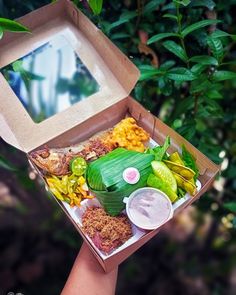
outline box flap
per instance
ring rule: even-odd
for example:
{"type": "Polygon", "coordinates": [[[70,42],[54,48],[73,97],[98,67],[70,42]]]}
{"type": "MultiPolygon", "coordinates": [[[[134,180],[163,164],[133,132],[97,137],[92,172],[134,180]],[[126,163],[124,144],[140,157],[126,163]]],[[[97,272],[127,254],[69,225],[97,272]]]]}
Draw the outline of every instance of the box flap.
{"type": "MultiPolygon", "coordinates": [[[[128,96],[139,78],[139,71],[129,59],[81,12],[68,0],[60,0],[32,12],[18,20],[30,29],[33,34],[20,34],[6,33],[1,41],[0,54],[0,85],[1,89],[0,96],[0,136],[10,144],[26,152],[30,151],[70,129],[128,96]],[[82,99],[74,104],[65,107],[59,112],[46,117],[46,119],[38,123],[33,120],[28,106],[32,101],[26,103],[17,90],[5,80],[13,73],[15,78],[16,69],[21,74],[24,86],[23,93],[36,93],[35,87],[28,84],[27,79],[38,82],[37,92],[40,99],[36,106],[40,107],[45,96],[40,86],[46,78],[34,73],[24,70],[23,75],[20,67],[27,57],[36,53],[44,47],[57,46],[58,40],[63,40],[65,46],[69,46],[81,63],[79,65],[85,72],[88,85],[92,83],[96,86],[82,99]]],[[[53,55],[47,55],[45,62],[41,62],[41,70],[52,72],[53,55]]],[[[72,94],[74,87],[70,79],[63,79],[63,74],[59,80],[67,83],[72,94]]],[[[64,86],[56,85],[57,89],[62,97],[64,86]]],[[[70,60],[68,57],[66,61],[69,72],[71,67],[70,60]]],[[[28,64],[31,69],[33,64],[28,64]]]]}

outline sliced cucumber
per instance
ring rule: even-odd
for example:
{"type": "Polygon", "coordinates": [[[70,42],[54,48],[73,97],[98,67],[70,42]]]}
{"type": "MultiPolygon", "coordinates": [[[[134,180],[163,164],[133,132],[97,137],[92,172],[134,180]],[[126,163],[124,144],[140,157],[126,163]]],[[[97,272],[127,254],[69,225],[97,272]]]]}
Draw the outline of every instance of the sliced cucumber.
{"type": "Polygon", "coordinates": [[[166,164],[160,161],[152,161],[151,164],[153,171],[155,175],[162,179],[162,181],[168,184],[174,192],[177,192],[177,184],[176,180],[171,171],[166,165],[166,164]]]}

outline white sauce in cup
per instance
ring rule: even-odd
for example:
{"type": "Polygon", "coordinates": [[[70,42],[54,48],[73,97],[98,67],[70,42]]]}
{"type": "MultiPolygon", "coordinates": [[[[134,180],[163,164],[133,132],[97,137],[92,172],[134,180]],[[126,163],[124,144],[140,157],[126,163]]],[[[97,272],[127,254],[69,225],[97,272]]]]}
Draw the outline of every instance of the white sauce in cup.
{"type": "Polygon", "coordinates": [[[162,225],[170,219],[173,215],[173,209],[172,204],[170,200],[166,194],[159,190],[154,188],[146,187],[147,188],[142,188],[135,191],[131,194],[129,198],[125,198],[124,201],[126,204],[126,211],[128,216],[132,223],[141,228],[146,229],[155,229],[162,225]]]}

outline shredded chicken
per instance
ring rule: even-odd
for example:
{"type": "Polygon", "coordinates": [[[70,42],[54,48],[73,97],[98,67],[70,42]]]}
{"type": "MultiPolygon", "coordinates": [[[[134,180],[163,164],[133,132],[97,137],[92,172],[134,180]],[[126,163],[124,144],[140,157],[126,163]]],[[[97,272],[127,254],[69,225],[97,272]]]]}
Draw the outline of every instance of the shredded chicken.
{"type": "Polygon", "coordinates": [[[113,250],[125,243],[132,235],[132,228],[130,223],[126,215],[120,214],[119,216],[113,217],[109,215],[105,212],[103,208],[95,207],[88,207],[82,218],[83,229],[88,236],[92,239],[94,243],[99,249],[108,254],[113,250]]]}

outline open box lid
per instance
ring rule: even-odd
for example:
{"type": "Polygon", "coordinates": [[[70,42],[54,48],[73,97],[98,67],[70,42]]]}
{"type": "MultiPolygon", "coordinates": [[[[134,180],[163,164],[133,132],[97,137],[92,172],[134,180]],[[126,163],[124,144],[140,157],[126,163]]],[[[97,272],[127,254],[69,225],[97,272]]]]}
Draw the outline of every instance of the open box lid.
{"type": "MultiPolygon", "coordinates": [[[[60,0],[32,12],[20,18],[19,22],[31,29],[32,34],[20,34],[6,33],[0,43],[0,119],[0,135],[5,141],[19,149],[29,152],[84,121],[128,96],[139,78],[139,71],[131,61],[80,11],[68,0],[60,0]],[[23,81],[25,77],[39,83],[37,89],[24,81],[24,89],[21,93],[36,93],[41,100],[39,106],[46,96],[41,86],[45,79],[37,73],[32,73],[33,62],[26,61],[32,56],[36,54],[44,48],[56,47],[57,54],[63,52],[60,47],[61,42],[63,48],[69,48],[65,54],[64,67],[60,61],[56,75],[63,70],[68,79],[64,79],[63,74],[59,77],[60,81],[70,83],[69,73],[72,63],[76,71],[80,68],[85,76],[87,85],[94,85],[93,89],[85,95],[81,91],[83,84],[77,93],[74,85],[70,85],[74,95],[80,94],[79,98],[74,99],[75,103],[70,106],[65,104],[63,111],[58,111],[39,123],[35,122],[29,114],[28,106],[19,93],[18,89],[7,81],[6,76],[10,79],[12,75],[16,81],[19,77],[19,72],[23,81]],[[73,63],[68,56],[68,52],[77,59],[73,63]],[[28,66],[27,70],[21,68],[28,66]]],[[[46,55],[41,59],[39,68],[47,74],[54,69],[52,50],[48,55],[46,50],[46,55]]],[[[58,90],[64,95],[65,89],[57,83],[52,87],[47,85],[47,90],[53,95],[48,95],[50,99],[58,90]]],[[[27,103],[32,105],[32,99],[28,98],[27,103]]],[[[73,77],[78,76],[78,72],[76,72],[73,77]]],[[[64,99],[62,94],[61,99],[64,99]]]]}

